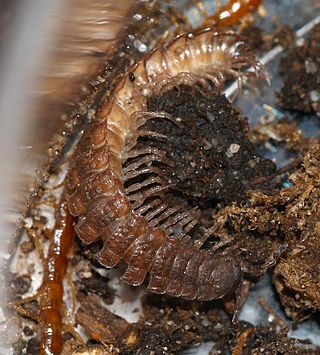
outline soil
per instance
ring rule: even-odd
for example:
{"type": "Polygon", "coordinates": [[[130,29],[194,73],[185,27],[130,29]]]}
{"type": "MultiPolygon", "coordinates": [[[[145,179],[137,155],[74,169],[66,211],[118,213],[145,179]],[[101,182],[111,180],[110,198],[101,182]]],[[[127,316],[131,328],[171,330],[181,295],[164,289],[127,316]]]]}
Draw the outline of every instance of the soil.
{"type": "Polygon", "coordinates": [[[284,86],[278,94],[278,103],[279,107],[289,110],[299,111],[307,113],[315,113],[320,117],[320,93],[319,89],[320,85],[320,49],[319,45],[320,39],[320,25],[318,24],[313,29],[303,44],[299,46],[297,45],[289,51],[285,57],[280,61],[279,72],[284,77],[284,86]]]}
{"type": "MultiPolygon", "coordinates": [[[[203,342],[211,341],[215,342],[214,354],[228,354],[231,350],[233,354],[317,354],[320,349],[298,339],[288,338],[287,333],[288,329],[284,328],[280,332],[276,332],[276,325],[271,323],[267,325],[260,325],[255,328],[247,322],[240,322],[236,325],[232,323],[230,317],[222,310],[219,302],[204,303],[194,302],[189,302],[164,296],[148,295],[143,299],[143,315],[138,323],[130,324],[123,319],[107,311],[96,297],[80,295],[80,308],[77,314],[77,321],[90,332],[94,332],[93,338],[107,344],[113,351],[117,350],[120,354],[127,355],[139,354],[144,355],[157,354],[162,355],[176,354],[192,345],[196,346],[203,342]],[[100,334],[104,339],[99,338],[100,334]]],[[[72,352],[73,355],[78,353],[72,352]]]]}
{"type": "Polygon", "coordinates": [[[272,45],[275,46],[279,45],[283,47],[284,49],[288,49],[294,46],[296,38],[296,34],[294,30],[288,25],[283,25],[276,29],[272,37],[272,45]]]}
{"type": "Polygon", "coordinates": [[[247,119],[243,117],[235,110],[227,99],[222,95],[211,92],[204,94],[199,90],[186,86],[181,86],[176,89],[170,90],[159,96],[152,97],[148,103],[148,109],[153,112],[164,111],[171,115],[173,122],[162,119],[150,120],[143,128],[163,134],[168,138],[169,143],[153,139],[142,142],[146,145],[154,146],[166,151],[166,155],[174,164],[170,170],[166,169],[165,173],[168,179],[175,185],[172,189],[173,194],[182,195],[194,205],[203,205],[217,201],[228,203],[241,200],[246,192],[261,177],[269,176],[275,171],[275,166],[270,160],[257,156],[255,148],[248,138],[249,129],[247,119]]]}

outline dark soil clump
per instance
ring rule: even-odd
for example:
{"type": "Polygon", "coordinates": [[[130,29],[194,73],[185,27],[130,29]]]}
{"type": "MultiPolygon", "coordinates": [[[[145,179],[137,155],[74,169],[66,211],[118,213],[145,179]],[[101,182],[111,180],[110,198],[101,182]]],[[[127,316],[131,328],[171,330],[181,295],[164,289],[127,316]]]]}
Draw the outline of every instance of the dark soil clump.
{"type": "Polygon", "coordinates": [[[184,196],[192,204],[204,205],[211,201],[223,201],[227,202],[240,200],[247,189],[254,185],[257,178],[268,176],[274,171],[275,167],[272,162],[256,155],[254,147],[247,138],[248,128],[247,119],[241,116],[231,105],[225,97],[213,92],[205,94],[186,86],[182,86],[178,89],[173,89],[159,96],[152,97],[149,101],[149,110],[154,112],[165,111],[172,116],[173,123],[163,119],[158,119],[147,122],[144,128],[163,134],[168,137],[168,142],[162,142],[158,140],[148,140],[147,144],[165,150],[168,158],[174,163],[172,168],[166,168],[165,174],[170,182],[174,184],[173,193],[184,196]]]}
{"type": "Polygon", "coordinates": [[[110,304],[114,303],[113,302],[114,296],[114,291],[109,287],[107,283],[110,280],[107,278],[102,276],[98,273],[93,270],[91,270],[90,274],[92,275],[88,277],[83,277],[78,281],[76,283],[77,289],[81,291],[86,294],[94,294],[98,295],[102,297],[105,303],[110,304]]]}
{"type": "Polygon", "coordinates": [[[274,46],[279,45],[286,49],[288,49],[294,45],[296,37],[296,34],[294,30],[288,25],[283,25],[278,28],[273,35],[272,40],[272,45],[274,46]]]}
{"type": "Polygon", "coordinates": [[[319,116],[320,114],[320,53],[320,25],[316,25],[309,36],[301,46],[296,46],[280,61],[279,72],[284,78],[284,86],[278,94],[278,103],[280,107],[285,109],[299,111],[307,113],[314,112],[319,116]]]}
{"type": "Polygon", "coordinates": [[[11,287],[11,291],[15,294],[19,294],[21,295],[27,293],[31,285],[31,278],[29,275],[25,275],[9,274],[7,277],[11,287]],[[14,292],[13,290],[14,288],[14,292]]]}

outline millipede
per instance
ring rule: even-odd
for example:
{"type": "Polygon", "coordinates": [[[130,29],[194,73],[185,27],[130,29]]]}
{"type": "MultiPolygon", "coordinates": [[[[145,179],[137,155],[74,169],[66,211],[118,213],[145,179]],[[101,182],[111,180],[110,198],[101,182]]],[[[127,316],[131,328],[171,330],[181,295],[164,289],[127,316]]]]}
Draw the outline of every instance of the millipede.
{"type": "MultiPolygon", "coordinates": [[[[147,289],[152,292],[192,300],[207,301],[241,293],[243,270],[239,259],[229,248],[224,248],[228,241],[216,237],[216,227],[212,217],[212,201],[227,203],[240,200],[248,188],[255,185],[262,173],[271,174],[276,169],[272,162],[257,155],[253,145],[247,141],[248,123],[222,94],[228,80],[237,80],[239,89],[250,79],[267,80],[267,75],[253,51],[245,44],[237,33],[226,30],[227,26],[234,24],[244,15],[256,9],[261,2],[256,0],[230,1],[212,16],[207,16],[205,24],[209,27],[185,31],[189,26],[183,27],[184,32],[171,39],[158,38],[160,43],[141,57],[141,53],[123,65],[124,72],[114,74],[115,83],[100,90],[98,108],[87,123],[73,153],[65,181],[62,201],[59,209],[55,236],[50,243],[48,254],[44,261],[43,283],[37,296],[43,308],[36,319],[42,326],[41,354],[59,354],[62,349],[63,318],[62,313],[63,282],[67,266],[67,256],[74,233],[72,225],[81,242],[92,250],[98,262],[105,268],[115,268],[123,259],[128,266],[121,280],[130,285],[138,286],[149,278],[147,289]],[[218,139],[225,129],[232,138],[232,144],[218,139]],[[62,265],[61,273],[56,270],[62,265]]],[[[236,313],[241,305],[236,304],[236,313]]]]}
{"type": "Polygon", "coordinates": [[[263,76],[263,72],[256,58],[234,33],[219,33],[211,28],[181,35],[168,44],[162,45],[132,67],[115,88],[112,97],[105,102],[88,128],[84,132],[76,150],[75,159],[67,177],[67,199],[70,212],[78,221],[75,228],[78,235],[86,245],[102,239],[103,245],[96,257],[103,266],[110,268],[116,266],[123,257],[129,266],[121,279],[131,285],[141,285],[149,271],[150,279],[148,289],[156,293],[164,293],[189,299],[208,300],[221,297],[233,290],[239,285],[241,274],[238,261],[230,255],[216,255],[199,247],[210,237],[210,230],[206,231],[199,241],[187,246],[187,242],[191,237],[187,234],[197,225],[197,208],[185,211],[182,206],[168,206],[161,198],[164,192],[170,190],[173,184],[166,180],[159,165],[172,166],[173,162],[169,160],[165,151],[154,147],[138,148],[139,137],[150,137],[166,139],[165,135],[143,128],[147,121],[153,119],[167,120],[175,124],[175,118],[168,112],[148,112],[147,101],[154,93],[160,94],[173,86],[178,88],[183,84],[190,87],[200,82],[207,87],[205,80],[209,80],[218,91],[222,87],[227,76],[234,77],[242,82],[247,75],[263,76]],[[251,66],[255,69],[251,73],[242,69],[251,66]]]}

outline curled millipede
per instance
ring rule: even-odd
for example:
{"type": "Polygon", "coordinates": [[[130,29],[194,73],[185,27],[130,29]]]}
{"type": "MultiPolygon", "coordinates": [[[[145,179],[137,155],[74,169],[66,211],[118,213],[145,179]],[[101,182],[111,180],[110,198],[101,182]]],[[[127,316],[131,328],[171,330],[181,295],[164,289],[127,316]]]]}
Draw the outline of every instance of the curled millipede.
{"type": "Polygon", "coordinates": [[[172,41],[155,49],[142,60],[130,68],[116,86],[111,97],[107,98],[94,119],[84,132],[74,155],[74,161],[67,176],[67,197],[69,209],[72,215],[78,217],[76,232],[84,244],[102,243],[102,247],[95,257],[104,267],[113,268],[124,258],[128,266],[122,280],[131,285],[140,285],[149,273],[150,277],[148,291],[190,299],[207,300],[220,298],[234,291],[240,283],[242,272],[238,261],[231,253],[217,252],[200,248],[214,232],[208,227],[195,241],[191,241],[191,234],[199,219],[198,207],[186,208],[184,203],[172,206],[162,197],[175,185],[163,176],[164,166],[169,168],[172,164],[165,151],[154,146],[140,147],[138,143],[141,137],[152,137],[165,140],[167,135],[141,128],[150,120],[164,120],[174,124],[178,124],[167,111],[153,112],[149,110],[148,100],[154,95],[158,95],[183,86],[193,87],[200,84],[204,91],[214,87],[215,92],[220,92],[227,78],[235,78],[240,83],[249,76],[264,78],[264,71],[252,52],[235,33],[219,33],[211,28],[181,35],[172,41]]]}
{"type": "MultiPolygon", "coordinates": [[[[64,303],[64,280],[67,274],[68,258],[72,245],[74,216],[78,217],[76,229],[82,241],[94,248],[96,243],[104,245],[96,257],[105,267],[114,267],[123,257],[129,266],[122,279],[132,285],[141,285],[149,271],[151,277],[149,287],[151,291],[191,299],[208,300],[222,297],[236,289],[240,281],[242,272],[237,259],[230,251],[218,253],[222,241],[209,250],[205,244],[215,231],[211,225],[199,228],[201,216],[201,198],[191,206],[182,200],[175,203],[169,198],[173,188],[183,184],[168,180],[167,174],[174,174],[175,166],[164,147],[155,143],[169,144],[173,150],[170,134],[147,128],[148,123],[161,122],[170,131],[173,126],[179,130],[176,117],[164,107],[159,110],[156,95],[171,94],[171,90],[178,92],[178,98],[193,95],[191,88],[200,85],[201,91],[220,92],[227,78],[237,78],[240,85],[243,79],[250,76],[263,77],[263,72],[251,51],[244,45],[235,33],[217,33],[212,29],[181,35],[169,43],[160,46],[127,71],[117,85],[116,79],[129,64],[141,57],[144,51],[180,31],[185,31],[193,26],[184,15],[185,9],[163,8],[156,2],[137,4],[133,22],[119,35],[115,47],[105,51],[106,39],[105,27],[118,27],[118,18],[114,22],[101,21],[98,2],[94,2],[93,7],[99,18],[96,23],[91,11],[85,26],[82,18],[79,24],[86,31],[77,33],[75,42],[67,30],[71,58],[79,59],[70,66],[76,71],[68,73],[77,81],[77,74],[92,74],[84,67],[96,59],[100,64],[109,58],[97,79],[89,82],[83,98],[72,114],[81,117],[81,124],[99,104],[101,97],[106,96],[104,104],[85,132],[74,156],[75,160],[67,179],[67,207],[64,191],[55,217],[54,234],[46,226],[37,223],[31,228],[26,225],[24,229],[36,245],[43,268],[42,284],[35,294],[9,303],[16,312],[37,322],[39,326],[40,344],[39,354],[59,354],[64,344],[63,334],[66,330],[81,343],[81,338],[68,319],[64,303]],[[48,250],[46,254],[38,237],[42,235],[50,236],[48,250]],[[21,306],[33,301],[39,302],[37,314],[21,306]],[[116,84],[111,98],[105,95],[116,84]],[[243,70],[252,65],[254,69],[251,73],[243,70]],[[93,41],[100,47],[95,50],[91,49],[93,41]],[[140,144],[142,139],[147,145],[140,144]]],[[[56,193],[50,194],[51,186],[43,175],[29,211],[33,221],[41,215],[40,204],[55,201],[56,193]]],[[[79,128],[73,126],[75,122],[66,126],[66,145],[61,153],[62,141],[51,149],[55,158],[45,170],[52,178],[63,161],[63,156],[79,128]]],[[[221,28],[230,22],[209,17],[207,21],[221,28]]],[[[189,6],[198,6],[203,17],[207,17],[201,2],[191,0],[189,6]]],[[[243,12],[229,12],[231,23],[237,21],[243,12]]],[[[64,77],[59,75],[58,85],[64,84],[64,77]]],[[[248,9],[244,0],[241,6],[245,13],[248,9]]],[[[240,132],[245,124],[239,120],[238,125],[240,132]]],[[[68,85],[56,93],[68,92],[68,85]]],[[[226,10],[222,6],[217,15],[226,10]]],[[[102,2],[103,8],[111,4],[102,2]]],[[[204,98],[198,93],[199,101],[204,98]]],[[[65,51],[61,58],[65,60],[65,51]]],[[[59,189],[59,184],[53,190],[59,189]]]]}

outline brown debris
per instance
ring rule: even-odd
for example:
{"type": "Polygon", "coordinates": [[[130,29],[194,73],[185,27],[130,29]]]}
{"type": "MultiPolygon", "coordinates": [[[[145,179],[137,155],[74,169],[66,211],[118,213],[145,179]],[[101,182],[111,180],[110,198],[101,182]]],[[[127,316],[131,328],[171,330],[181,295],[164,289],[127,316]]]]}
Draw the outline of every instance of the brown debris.
{"type": "Polygon", "coordinates": [[[115,315],[103,307],[96,295],[85,296],[84,294],[78,293],[78,299],[80,306],[76,314],[76,321],[84,328],[91,338],[104,344],[111,344],[116,346],[124,344],[129,345],[135,343],[135,339],[138,335],[130,330],[131,325],[122,318],[115,315]]]}
{"type": "Polygon", "coordinates": [[[301,236],[290,241],[290,249],[285,258],[281,259],[275,270],[274,281],[287,314],[294,319],[302,318],[312,311],[320,309],[320,248],[319,243],[320,233],[319,210],[319,205],[314,212],[317,216],[303,216],[300,221],[298,216],[292,226],[292,229],[298,231],[305,223],[309,226],[306,227],[307,231],[301,233],[301,236]]]}
{"type": "Polygon", "coordinates": [[[112,345],[103,346],[99,345],[80,345],[74,342],[75,341],[70,341],[65,344],[65,345],[61,355],[107,355],[105,354],[112,355],[118,355],[120,350],[112,345]]]}
{"type": "Polygon", "coordinates": [[[246,346],[247,339],[250,335],[251,334],[255,333],[255,328],[253,327],[248,327],[239,335],[238,339],[238,343],[232,352],[232,355],[239,355],[243,354],[243,351],[246,346]]]}
{"type": "Polygon", "coordinates": [[[281,328],[283,328],[286,324],[284,320],[280,317],[263,297],[259,297],[258,301],[261,306],[272,318],[272,322],[276,324],[281,328]]]}
{"type": "Polygon", "coordinates": [[[235,326],[223,330],[225,332],[217,343],[216,341],[212,354],[223,354],[232,353],[232,355],[237,355],[248,354],[255,355],[274,354],[305,355],[309,354],[314,355],[318,354],[320,349],[306,341],[301,340],[288,337],[288,329],[284,328],[279,331],[276,330],[276,326],[272,323],[266,324],[261,324],[254,327],[249,323],[245,322],[240,322],[235,326]]]}
{"type": "Polygon", "coordinates": [[[272,38],[272,42],[273,46],[279,45],[286,49],[288,49],[294,45],[296,38],[296,34],[294,30],[288,25],[283,25],[276,29],[274,33],[272,38]]]}
{"type": "Polygon", "coordinates": [[[309,149],[312,143],[314,144],[317,141],[313,138],[305,138],[301,131],[299,129],[296,122],[290,122],[288,119],[284,118],[281,120],[263,124],[255,125],[250,131],[249,135],[250,141],[256,145],[262,144],[266,142],[271,142],[275,145],[285,144],[285,149],[293,151],[300,153],[306,153],[309,149]]]}
{"type": "Polygon", "coordinates": [[[32,240],[27,240],[23,242],[22,242],[20,246],[21,250],[23,254],[27,254],[34,250],[35,248],[35,246],[32,240]]]}
{"type": "Polygon", "coordinates": [[[8,276],[8,280],[10,277],[11,281],[11,287],[14,288],[14,294],[21,295],[27,293],[31,285],[31,277],[28,275],[27,274],[23,275],[11,274],[11,278],[10,276],[8,276]]]}
{"type": "Polygon", "coordinates": [[[298,317],[307,310],[320,309],[320,247],[319,243],[320,233],[320,189],[320,145],[315,145],[304,157],[302,168],[298,171],[290,176],[293,185],[288,192],[282,193],[287,199],[283,222],[285,234],[285,239],[289,246],[286,256],[281,259],[275,270],[274,278],[277,289],[289,315],[294,318],[298,317]],[[288,201],[289,195],[291,191],[291,197],[288,201]],[[291,294],[289,298],[287,291],[291,294]]]}
{"type": "Polygon", "coordinates": [[[254,355],[263,354],[275,354],[298,355],[307,354],[314,355],[318,354],[319,349],[313,346],[301,346],[305,341],[299,341],[298,339],[290,338],[287,335],[288,329],[284,328],[279,332],[277,332],[274,325],[270,324],[271,325],[258,325],[249,335],[247,330],[240,334],[240,340],[242,340],[243,335],[247,335],[245,347],[243,347],[243,351],[239,354],[250,354],[254,355]]]}
{"type": "Polygon", "coordinates": [[[109,279],[100,275],[100,274],[96,272],[93,269],[86,273],[88,274],[83,273],[81,278],[76,283],[77,290],[82,292],[85,294],[93,294],[101,296],[103,299],[104,303],[108,304],[112,304],[114,299],[114,291],[108,285],[109,279]]]}
{"type": "MultiPolygon", "coordinates": [[[[319,232],[320,202],[320,181],[319,177],[320,165],[320,145],[315,144],[304,157],[301,166],[297,171],[290,175],[288,180],[292,186],[287,188],[283,188],[269,196],[257,191],[249,192],[249,204],[241,208],[236,206],[227,207],[219,211],[217,215],[217,220],[226,221],[237,231],[247,235],[249,230],[254,231],[254,236],[261,232],[261,240],[265,242],[270,238],[278,242],[282,239],[288,245],[288,249],[281,257],[275,269],[274,278],[277,289],[289,315],[294,318],[316,309],[320,309],[319,297],[320,291],[319,269],[320,261],[319,232]]],[[[251,251],[255,258],[259,255],[259,249],[245,241],[243,246],[251,251]]],[[[250,262],[248,273],[251,267],[256,263],[250,262]]],[[[223,222],[220,227],[224,228],[223,222]]]]}
{"type": "Polygon", "coordinates": [[[39,354],[39,339],[35,338],[32,338],[28,340],[21,338],[19,341],[14,344],[13,349],[13,355],[30,355],[39,354]]]}
{"type": "Polygon", "coordinates": [[[279,72],[284,78],[284,86],[278,94],[278,103],[281,108],[309,113],[314,111],[319,117],[320,113],[320,93],[319,89],[320,77],[320,50],[319,46],[320,40],[320,25],[318,24],[313,29],[308,37],[301,46],[296,46],[280,61],[279,72]]]}

